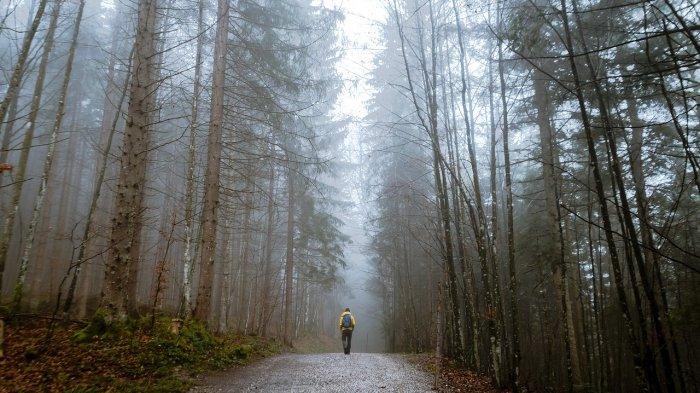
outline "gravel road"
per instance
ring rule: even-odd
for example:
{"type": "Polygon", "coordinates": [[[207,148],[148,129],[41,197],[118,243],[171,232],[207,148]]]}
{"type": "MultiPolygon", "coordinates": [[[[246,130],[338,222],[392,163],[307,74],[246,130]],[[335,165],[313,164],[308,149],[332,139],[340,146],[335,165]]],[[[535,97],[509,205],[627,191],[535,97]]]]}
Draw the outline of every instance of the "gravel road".
{"type": "Polygon", "coordinates": [[[418,370],[399,355],[356,353],[347,356],[340,353],[306,355],[288,354],[265,359],[250,366],[206,377],[198,386],[192,389],[190,393],[241,392],[292,392],[296,393],[337,392],[431,392],[430,375],[418,370]]]}

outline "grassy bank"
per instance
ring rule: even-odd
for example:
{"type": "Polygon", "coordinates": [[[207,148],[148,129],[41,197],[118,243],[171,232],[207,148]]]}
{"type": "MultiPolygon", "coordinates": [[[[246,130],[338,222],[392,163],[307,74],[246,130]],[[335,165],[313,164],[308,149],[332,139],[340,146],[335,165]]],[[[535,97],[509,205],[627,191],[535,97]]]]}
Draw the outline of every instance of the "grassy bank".
{"type": "Polygon", "coordinates": [[[0,360],[0,392],[185,392],[192,386],[195,376],[204,372],[246,364],[257,359],[279,353],[281,346],[276,342],[253,336],[229,335],[220,336],[209,333],[201,324],[194,322],[185,323],[179,334],[170,333],[170,319],[159,319],[151,326],[151,320],[131,321],[108,328],[98,316],[88,324],[70,323],[58,325],[51,339],[44,343],[48,327],[48,321],[33,318],[14,322],[6,326],[5,357],[0,360]]]}

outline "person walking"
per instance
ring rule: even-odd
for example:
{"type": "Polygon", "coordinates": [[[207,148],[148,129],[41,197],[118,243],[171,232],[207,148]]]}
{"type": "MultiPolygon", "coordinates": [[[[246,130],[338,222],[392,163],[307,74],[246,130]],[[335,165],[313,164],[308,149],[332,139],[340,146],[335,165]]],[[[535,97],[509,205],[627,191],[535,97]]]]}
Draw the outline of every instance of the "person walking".
{"type": "Polygon", "coordinates": [[[341,331],[342,337],[343,348],[346,355],[350,354],[352,335],[353,331],[355,327],[355,320],[354,316],[350,312],[350,308],[345,308],[344,312],[340,315],[338,324],[341,331]]]}

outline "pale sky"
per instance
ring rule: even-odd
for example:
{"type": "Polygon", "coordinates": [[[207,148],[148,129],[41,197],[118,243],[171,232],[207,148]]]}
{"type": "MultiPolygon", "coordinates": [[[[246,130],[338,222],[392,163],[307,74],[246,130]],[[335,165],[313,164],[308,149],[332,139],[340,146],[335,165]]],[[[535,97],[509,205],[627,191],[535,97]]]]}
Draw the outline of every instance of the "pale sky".
{"type": "Polygon", "coordinates": [[[339,114],[352,116],[359,120],[366,114],[365,103],[371,96],[371,91],[366,82],[372,69],[372,58],[382,44],[379,38],[379,27],[385,20],[384,0],[321,0],[320,3],[329,8],[342,10],[345,15],[345,19],[341,25],[342,39],[342,46],[344,50],[344,57],[341,61],[338,68],[345,82],[345,88],[338,101],[337,110],[339,114]]]}

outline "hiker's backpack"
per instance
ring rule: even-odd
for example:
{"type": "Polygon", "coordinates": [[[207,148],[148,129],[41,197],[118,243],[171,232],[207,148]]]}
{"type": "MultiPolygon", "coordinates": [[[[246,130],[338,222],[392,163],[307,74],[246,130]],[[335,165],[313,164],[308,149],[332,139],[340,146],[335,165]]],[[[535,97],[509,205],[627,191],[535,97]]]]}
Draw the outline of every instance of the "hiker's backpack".
{"type": "Polygon", "coordinates": [[[342,325],[343,329],[349,329],[352,327],[352,323],[351,314],[345,314],[343,317],[342,321],[342,325]]]}

